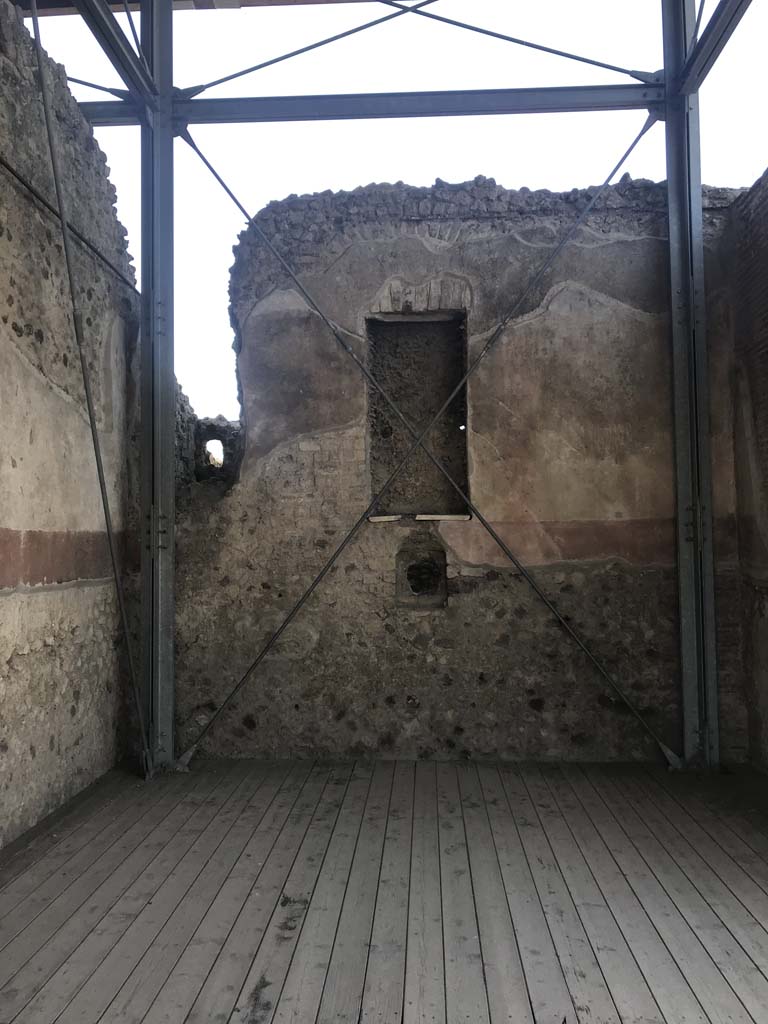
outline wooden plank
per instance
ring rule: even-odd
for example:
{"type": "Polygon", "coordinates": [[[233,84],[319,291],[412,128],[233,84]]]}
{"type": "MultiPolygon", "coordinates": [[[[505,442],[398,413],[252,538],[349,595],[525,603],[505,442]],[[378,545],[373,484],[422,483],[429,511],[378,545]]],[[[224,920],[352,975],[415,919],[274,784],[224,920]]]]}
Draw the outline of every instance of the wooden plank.
{"type": "Polygon", "coordinates": [[[517,942],[476,766],[462,763],[457,766],[459,789],[473,885],[490,1015],[493,1024],[535,1024],[517,942]]]}
{"type": "Polygon", "coordinates": [[[360,1017],[361,1024],[401,1024],[403,1011],[411,858],[411,844],[413,824],[415,772],[413,763],[401,761],[396,765],[381,866],[360,1017]]]}
{"type": "MultiPolygon", "coordinates": [[[[265,834],[264,839],[269,845],[261,854],[263,865],[252,886],[246,888],[236,917],[216,960],[187,1016],[183,1018],[187,1024],[208,1024],[218,1016],[228,1019],[279,899],[280,895],[325,789],[332,777],[333,767],[326,765],[307,766],[296,797],[280,809],[280,815],[274,819],[274,835],[265,834]]],[[[155,1006],[148,1019],[155,1020],[155,1006]]],[[[180,1018],[172,1015],[169,1019],[175,1021],[180,1018]]],[[[251,873],[244,867],[247,877],[251,873]]]]}
{"type": "Polygon", "coordinates": [[[269,1024],[274,1013],[275,1005],[291,963],[307,909],[311,902],[331,836],[342,808],[353,766],[349,764],[334,769],[299,850],[239,995],[230,1020],[232,1024],[269,1024]]]}
{"type": "Polygon", "coordinates": [[[720,820],[721,824],[732,830],[753,848],[763,859],[768,860],[768,799],[766,795],[765,775],[744,768],[728,775],[689,772],[670,773],[649,769],[649,773],[657,782],[683,803],[690,806],[703,805],[720,820]]]}
{"type": "MultiPolygon", "coordinates": [[[[296,805],[312,767],[310,763],[287,763],[288,773],[267,812],[237,860],[232,870],[145,1016],[145,1021],[171,1023],[185,1019],[208,976],[279,837],[281,828],[296,805]]],[[[227,999],[233,1000],[235,985],[224,981],[228,986],[225,991],[227,999]]]]}
{"type": "Polygon", "coordinates": [[[289,1021],[299,1024],[315,1020],[320,1004],[333,946],[333,941],[342,906],[355,848],[362,823],[365,806],[373,778],[372,767],[357,762],[350,782],[347,796],[334,829],[313,898],[307,910],[291,964],[273,1016],[274,1021],[284,1024],[289,1021]]]}
{"type": "Polygon", "coordinates": [[[601,1024],[620,1024],[620,1017],[562,875],[519,772],[511,767],[504,766],[500,773],[550,930],[557,954],[579,1018],[601,1024]]]}
{"type": "MultiPolygon", "coordinates": [[[[751,957],[745,951],[672,856],[666,850],[628,800],[626,794],[618,781],[610,778],[604,772],[592,771],[589,776],[606,803],[615,812],[620,808],[622,825],[625,831],[678,908],[700,939],[715,964],[747,1010],[755,1020],[760,1020],[768,1003],[768,979],[760,973],[751,957]]],[[[706,885],[705,878],[698,878],[700,884],[706,885]]]]}
{"type": "MultiPolygon", "coordinates": [[[[166,880],[208,825],[216,810],[216,804],[183,801],[176,810],[187,813],[181,827],[176,829],[161,846],[150,836],[145,846],[157,849],[157,854],[127,888],[122,884],[123,894],[117,901],[101,899],[98,891],[89,903],[88,912],[99,911],[107,901],[109,908],[98,923],[29,1005],[19,1019],[20,1024],[27,1024],[44,1017],[55,1018],[73,999],[151,901],[156,898],[166,880]]],[[[244,772],[238,771],[230,778],[230,796],[243,782],[244,772]]],[[[53,943],[42,952],[48,954],[53,943]]],[[[115,878],[108,880],[108,884],[119,881],[115,878]]],[[[221,793],[222,802],[227,794],[221,793]]],[[[79,924],[81,914],[75,920],[79,924]]]]}
{"type": "Polygon", "coordinates": [[[268,811],[290,769],[288,762],[262,769],[252,762],[249,768],[249,795],[233,826],[176,907],[170,917],[108,1007],[101,1019],[102,1024],[119,1021],[142,1021],[146,1013],[241,855],[268,811]]]}
{"type": "Polygon", "coordinates": [[[509,909],[515,930],[535,1021],[572,1024],[577,1020],[575,1007],[556,952],[551,933],[499,772],[495,766],[481,765],[478,770],[509,909]]]}
{"type": "Polygon", "coordinates": [[[81,865],[81,873],[72,879],[65,878],[63,891],[57,893],[47,882],[39,898],[29,897],[23,905],[32,904],[23,919],[24,928],[7,944],[0,959],[0,987],[4,985],[58,930],[142,843],[158,824],[170,813],[183,794],[182,781],[174,779],[169,786],[146,792],[143,801],[143,813],[135,806],[126,821],[119,819],[116,825],[122,822],[124,829],[122,835],[115,834],[110,826],[109,846],[106,839],[97,845],[96,856],[81,865]]]}
{"type": "MultiPolygon", "coordinates": [[[[746,887],[747,903],[740,901],[704,857],[702,848],[693,846],[691,841],[678,831],[647,796],[644,790],[628,777],[610,779],[618,793],[625,797],[657,844],[662,848],[734,937],[764,976],[768,973],[768,934],[756,916],[762,911],[764,918],[768,910],[768,897],[758,886],[746,887]]],[[[731,876],[735,883],[739,882],[736,866],[732,865],[735,870],[731,876]]],[[[766,986],[766,1006],[768,1006],[768,984],[766,986]]],[[[729,868],[727,862],[720,867],[729,868]]],[[[723,861],[730,860],[723,854],[723,861]]]]}
{"type": "Polygon", "coordinates": [[[678,965],[690,984],[712,1024],[752,1024],[751,1017],[715,965],[700,940],[629,838],[623,827],[624,815],[620,812],[616,817],[598,792],[582,772],[574,768],[569,776],[578,798],[678,965]]]}
{"type": "Polygon", "coordinates": [[[489,1022],[490,1017],[472,880],[458,786],[455,762],[437,764],[438,833],[439,837],[445,959],[446,1012],[448,1021],[489,1022]]]}
{"type": "Polygon", "coordinates": [[[414,802],[407,942],[403,1011],[403,1024],[446,1024],[442,906],[440,875],[440,850],[438,834],[436,769],[434,763],[418,762],[415,767],[414,802]]]}
{"type": "Polygon", "coordinates": [[[53,861],[30,866],[30,873],[17,877],[0,895],[0,948],[33,919],[47,903],[59,896],[71,882],[80,876],[104,850],[110,847],[116,838],[124,834],[169,789],[177,787],[176,779],[165,777],[135,789],[129,798],[111,803],[83,826],[81,834],[77,834],[64,843],[62,849],[50,852],[53,861]]]}
{"type": "Polygon", "coordinates": [[[665,1024],[662,1014],[592,873],[540,773],[531,767],[522,772],[522,777],[581,922],[623,1024],[665,1024]]]}
{"type": "Polygon", "coordinates": [[[652,787],[653,798],[662,806],[669,818],[681,814],[685,816],[685,820],[696,823],[685,828],[696,828],[697,843],[706,841],[707,849],[711,850],[710,841],[714,841],[764,892],[768,892],[768,842],[762,843],[762,834],[758,832],[751,833],[740,817],[719,809],[719,813],[711,809],[710,805],[697,797],[697,791],[683,791],[655,772],[646,774],[647,784],[652,787]],[[672,811],[673,805],[678,810],[672,811]],[[744,838],[745,831],[748,838],[744,838]]]}
{"type": "MultiPolygon", "coordinates": [[[[5,899],[9,887],[18,880],[25,896],[32,891],[73,853],[80,848],[79,833],[91,820],[132,795],[133,791],[145,787],[142,779],[114,769],[47,817],[36,826],[0,850],[0,896],[5,899]],[[36,880],[30,884],[24,876],[29,872],[36,872],[36,880]],[[69,843],[69,852],[61,856],[61,846],[69,843]]],[[[4,903],[0,903],[0,917],[3,913],[4,903]]]]}
{"type": "Polygon", "coordinates": [[[394,777],[394,761],[376,763],[360,831],[351,866],[317,1018],[317,1024],[359,1024],[368,955],[381,868],[381,862],[394,777]]]}
{"type": "Polygon", "coordinates": [[[148,903],[93,972],[88,980],[58,1019],[59,1024],[88,1024],[102,1017],[114,996],[128,977],[222,842],[226,841],[253,792],[254,785],[243,765],[238,763],[228,785],[217,790],[206,809],[203,828],[148,903]]]}
{"type": "Polygon", "coordinates": [[[133,916],[145,905],[178,858],[173,858],[173,843],[178,844],[178,834],[191,833],[190,845],[196,832],[188,823],[217,782],[218,776],[202,775],[195,780],[179,780],[179,785],[187,794],[146,838],[90,896],[85,906],[81,906],[16,974],[11,985],[0,993],[0,1020],[12,1017],[27,1007],[21,1017],[27,1020],[53,1019],[67,1004],[110,948],[110,928],[104,924],[105,915],[114,915],[113,906],[117,900],[117,921],[124,931],[131,919],[131,898],[123,895],[127,890],[138,891],[138,906],[133,916]]]}
{"type": "Polygon", "coordinates": [[[645,978],[657,1003],[668,1023],[708,1024],[708,1020],[686,978],[668,949],[602,838],[576,796],[567,779],[570,772],[547,767],[542,773],[567,823],[645,978]]]}

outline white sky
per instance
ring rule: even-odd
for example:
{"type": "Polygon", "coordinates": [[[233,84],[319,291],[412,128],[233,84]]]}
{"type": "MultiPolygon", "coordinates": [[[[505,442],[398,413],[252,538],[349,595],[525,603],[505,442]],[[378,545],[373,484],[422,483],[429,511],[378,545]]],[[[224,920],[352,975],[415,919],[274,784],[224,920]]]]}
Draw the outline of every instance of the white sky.
{"type": "MultiPolygon", "coordinates": [[[[506,186],[562,190],[600,183],[642,125],[644,112],[624,112],[192,127],[194,138],[251,212],[287,195],[353,188],[373,181],[432,185],[436,177],[456,183],[483,174],[506,186]]],[[[621,75],[469,33],[411,14],[207,92],[205,96],[260,95],[592,84],[633,81],[621,75]]],[[[199,415],[238,417],[227,288],[233,247],[244,224],[241,215],[184,142],[176,141],[176,374],[199,415]]],[[[537,0],[442,0],[427,10],[627,68],[651,71],[661,66],[660,0],[537,0]]],[[[391,12],[381,2],[175,13],[175,85],[182,87],[203,83],[391,12]]],[[[768,166],[766,44],[768,37],[768,0],[754,0],[701,91],[703,179],[707,184],[749,186],[768,166]]],[[[108,86],[122,85],[78,16],[41,19],[44,47],[74,76],[108,86]]],[[[140,237],[138,128],[98,129],[118,194],[118,208],[138,268],[140,237]]],[[[665,178],[662,124],[654,125],[624,168],[634,177],[665,178]]],[[[105,98],[89,89],[72,87],[78,99],[105,98]]],[[[717,3],[706,0],[703,24],[717,3]]]]}

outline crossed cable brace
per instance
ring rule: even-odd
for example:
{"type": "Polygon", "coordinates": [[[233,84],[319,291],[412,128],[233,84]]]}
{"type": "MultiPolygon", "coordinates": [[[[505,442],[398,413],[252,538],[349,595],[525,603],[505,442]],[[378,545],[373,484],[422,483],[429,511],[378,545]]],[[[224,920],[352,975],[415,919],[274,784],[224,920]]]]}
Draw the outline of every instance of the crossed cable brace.
{"type": "Polygon", "coordinates": [[[393,13],[374,19],[323,39],[205,83],[180,90],[180,94],[186,98],[192,98],[216,86],[251,74],[365,31],[408,14],[420,15],[437,23],[457,28],[486,37],[508,42],[526,48],[629,76],[647,84],[658,81],[660,74],[630,69],[558,49],[423,10],[438,0],[420,0],[410,6],[396,0],[380,0],[381,4],[395,9],[393,13]]]}
{"type": "Polygon", "coordinates": [[[498,342],[508,324],[518,313],[528,297],[538,286],[561,252],[572,239],[616,174],[657,119],[652,112],[635,138],[562,238],[529,281],[512,307],[495,328],[480,352],[472,361],[461,379],[421,433],[411,424],[388,393],[344,338],[341,330],[322,310],[300,280],[297,274],[199,148],[186,127],[180,129],[180,136],[196,154],[246,219],[260,241],[281,265],[313,312],[318,315],[337,343],[352,360],[372,387],[376,389],[413,439],[411,446],[367,507],[236,684],[177,762],[178,769],[185,770],[203,739],[226,708],[242,689],[378,505],[416,450],[420,448],[442,475],[566,632],[660,749],[670,767],[678,769],[683,766],[683,759],[668,747],[643,716],[632,700],[625,694],[601,660],[595,655],[578,632],[563,616],[538,583],[439,460],[424,443],[426,437],[477,368],[498,342]]]}

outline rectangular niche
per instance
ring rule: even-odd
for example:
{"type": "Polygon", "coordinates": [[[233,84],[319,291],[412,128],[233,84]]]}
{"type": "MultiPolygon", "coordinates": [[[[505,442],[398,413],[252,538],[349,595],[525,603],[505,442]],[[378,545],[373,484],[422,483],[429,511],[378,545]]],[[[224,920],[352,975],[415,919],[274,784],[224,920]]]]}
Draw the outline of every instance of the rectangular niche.
{"type": "MultiPolygon", "coordinates": [[[[386,315],[367,319],[369,369],[411,424],[420,431],[431,421],[467,371],[466,314],[460,312],[406,316],[386,315]]],[[[383,498],[372,519],[404,515],[436,518],[467,517],[468,511],[464,502],[420,448],[411,457],[383,498]]],[[[368,426],[370,442],[370,460],[373,494],[378,492],[410,448],[414,440],[378,391],[368,384],[368,426]]],[[[468,494],[466,384],[459,392],[424,441],[464,492],[468,494]]]]}

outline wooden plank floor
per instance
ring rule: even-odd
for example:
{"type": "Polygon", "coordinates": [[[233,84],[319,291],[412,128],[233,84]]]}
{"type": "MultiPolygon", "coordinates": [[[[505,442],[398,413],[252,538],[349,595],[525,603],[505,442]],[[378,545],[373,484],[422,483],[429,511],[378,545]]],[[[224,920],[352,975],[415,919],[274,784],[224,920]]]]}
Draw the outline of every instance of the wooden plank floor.
{"type": "Polygon", "coordinates": [[[202,761],[188,774],[168,775],[146,785],[115,771],[80,799],[0,854],[0,1024],[272,1024],[768,1024],[768,802],[765,779],[746,772],[729,777],[678,775],[643,768],[378,761],[349,763],[202,761]]]}

